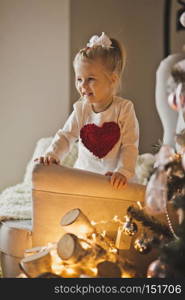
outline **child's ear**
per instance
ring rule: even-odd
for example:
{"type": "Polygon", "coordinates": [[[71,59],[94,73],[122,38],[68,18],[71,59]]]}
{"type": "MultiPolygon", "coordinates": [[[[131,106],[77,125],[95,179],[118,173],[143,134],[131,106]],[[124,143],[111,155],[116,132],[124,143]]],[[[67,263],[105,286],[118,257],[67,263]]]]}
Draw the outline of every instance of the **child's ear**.
{"type": "Polygon", "coordinates": [[[120,81],[119,82],[119,77],[117,73],[113,72],[111,78],[112,83],[111,81],[111,83],[113,91],[113,94],[116,94],[118,90],[120,81]]]}
{"type": "Polygon", "coordinates": [[[113,72],[111,76],[112,82],[114,84],[116,84],[118,81],[118,77],[117,73],[113,72]]]}
{"type": "Polygon", "coordinates": [[[117,89],[117,88],[119,81],[119,77],[118,76],[114,71],[111,76],[111,84],[114,91],[114,93],[117,89]]]}

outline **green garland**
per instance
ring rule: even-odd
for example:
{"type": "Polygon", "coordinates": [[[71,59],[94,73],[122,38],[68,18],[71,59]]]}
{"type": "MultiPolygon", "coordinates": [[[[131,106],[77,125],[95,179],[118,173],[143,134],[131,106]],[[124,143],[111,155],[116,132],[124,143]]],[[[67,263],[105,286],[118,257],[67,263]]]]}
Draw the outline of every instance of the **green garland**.
{"type": "Polygon", "coordinates": [[[129,206],[127,210],[127,214],[136,220],[142,223],[143,226],[147,227],[154,232],[160,235],[162,235],[161,234],[167,238],[172,238],[173,236],[167,225],[160,222],[155,218],[153,216],[149,216],[143,212],[143,210],[136,208],[133,206],[129,206]]]}

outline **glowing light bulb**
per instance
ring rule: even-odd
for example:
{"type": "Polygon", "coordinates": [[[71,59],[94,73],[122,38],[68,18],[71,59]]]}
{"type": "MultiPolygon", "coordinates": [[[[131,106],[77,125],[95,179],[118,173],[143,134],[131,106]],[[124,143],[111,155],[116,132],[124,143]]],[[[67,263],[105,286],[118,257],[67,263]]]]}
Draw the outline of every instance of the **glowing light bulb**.
{"type": "Polygon", "coordinates": [[[92,220],[91,223],[91,225],[95,226],[97,223],[96,222],[92,220]]]}

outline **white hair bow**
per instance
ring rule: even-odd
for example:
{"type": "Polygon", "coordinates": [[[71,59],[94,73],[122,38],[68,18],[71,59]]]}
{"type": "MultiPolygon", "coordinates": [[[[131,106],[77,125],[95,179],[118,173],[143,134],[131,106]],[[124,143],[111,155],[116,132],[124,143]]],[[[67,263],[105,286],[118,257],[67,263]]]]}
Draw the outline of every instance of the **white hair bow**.
{"type": "Polygon", "coordinates": [[[109,37],[103,32],[102,33],[100,37],[97,35],[92,36],[88,43],[87,42],[87,47],[91,47],[90,48],[94,46],[100,46],[104,47],[109,48],[111,47],[112,43],[109,37]]]}

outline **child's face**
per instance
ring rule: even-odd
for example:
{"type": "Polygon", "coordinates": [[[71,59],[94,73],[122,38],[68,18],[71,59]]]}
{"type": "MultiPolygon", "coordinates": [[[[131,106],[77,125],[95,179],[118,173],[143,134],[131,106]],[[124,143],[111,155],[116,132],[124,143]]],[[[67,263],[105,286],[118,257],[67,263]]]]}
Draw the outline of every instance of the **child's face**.
{"type": "Polygon", "coordinates": [[[113,88],[115,80],[114,75],[109,74],[101,62],[97,61],[93,62],[83,61],[78,61],[75,65],[74,67],[75,71],[76,83],[76,87],[81,96],[88,101],[95,107],[97,107],[103,105],[110,102],[111,97],[112,99],[113,92],[113,88]]]}

